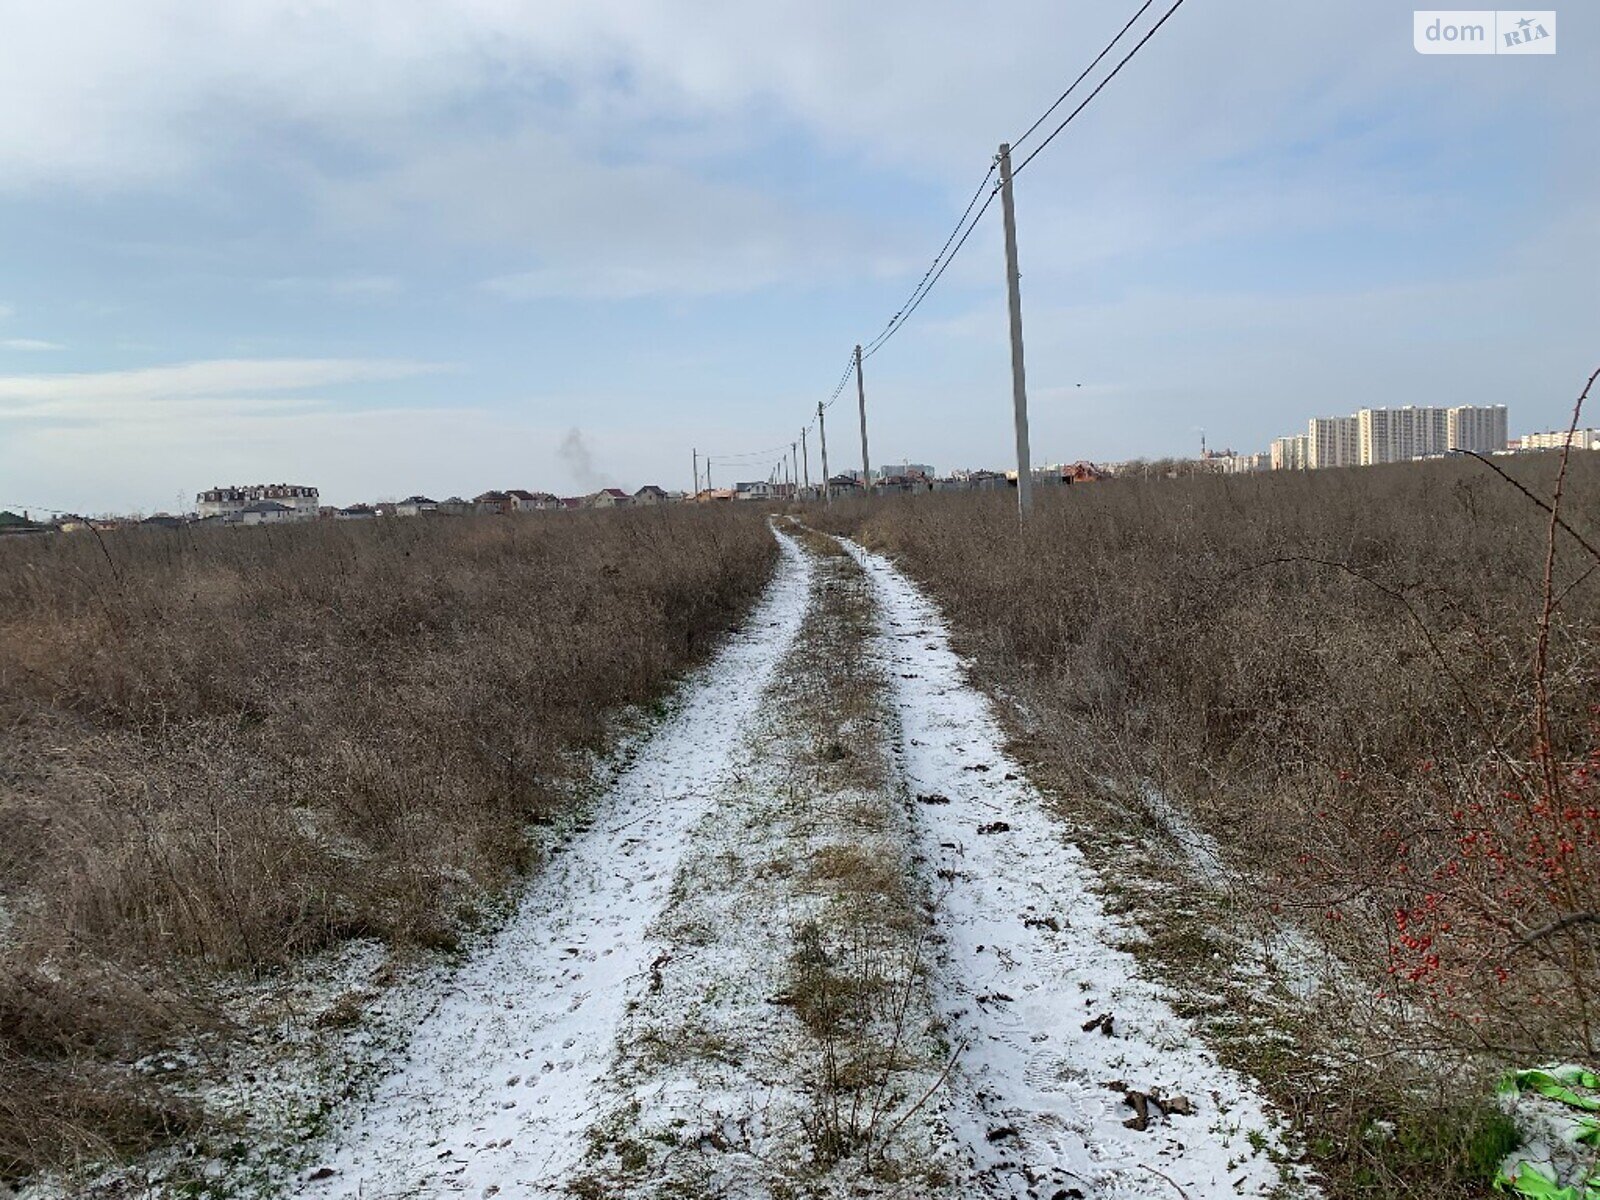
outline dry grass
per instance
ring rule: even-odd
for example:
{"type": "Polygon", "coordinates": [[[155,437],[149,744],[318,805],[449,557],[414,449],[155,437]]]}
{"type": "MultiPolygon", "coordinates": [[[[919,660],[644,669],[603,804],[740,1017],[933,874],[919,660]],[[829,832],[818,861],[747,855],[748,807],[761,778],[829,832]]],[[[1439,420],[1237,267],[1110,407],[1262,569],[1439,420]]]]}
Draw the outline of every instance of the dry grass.
{"type": "Polygon", "coordinates": [[[650,701],[745,609],[771,570],[773,542],[756,513],[680,509],[570,517],[392,521],[261,530],[145,531],[0,544],[0,1017],[0,1178],[48,1165],[99,1140],[134,1148],[173,1130],[190,1115],[112,1069],[178,1033],[214,1021],[207,984],[227,971],[269,972],[347,938],[377,936],[399,947],[445,946],[528,865],[528,829],[564,803],[585,751],[603,747],[617,706],[650,701]]]}
{"type": "Polygon", "coordinates": [[[886,681],[869,641],[877,631],[875,607],[867,578],[836,540],[804,528],[793,531],[818,560],[818,599],[800,633],[805,648],[783,680],[778,697],[799,732],[796,762],[802,776],[795,803],[815,825],[802,873],[805,887],[825,902],[818,914],[795,927],[785,989],[808,1040],[801,1071],[813,1107],[803,1123],[817,1171],[848,1162],[885,1187],[938,1190],[946,1183],[943,1169],[928,1153],[923,1129],[908,1133],[941,1084],[943,1046],[924,990],[933,904],[920,885],[910,853],[904,788],[893,768],[891,745],[898,729],[885,697],[886,681]]]}
{"type": "MultiPolygon", "coordinates": [[[[1596,802],[1596,667],[1600,662],[1600,576],[1595,559],[1567,533],[1557,534],[1547,668],[1548,730],[1539,728],[1537,648],[1550,516],[1477,462],[1450,462],[1255,477],[1128,480],[1042,493],[1036,520],[1019,530],[1013,495],[931,495],[833,507],[831,525],[894,553],[935,593],[988,682],[1022,702],[1029,728],[1027,751],[1067,788],[1132,809],[1154,785],[1220,844],[1238,919],[1295,919],[1333,946],[1366,987],[1367,1009],[1347,1017],[1384,1072],[1353,1061],[1342,1084],[1279,1098],[1301,1110],[1336,1195],[1438,1195],[1442,1177],[1466,1187],[1467,1160],[1504,1134],[1490,1122],[1481,1139],[1455,1136],[1466,1126],[1395,1111],[1415,1081],[1465,1100],[1507,1062],[1599,1052],[1597,926],[1582,915],[1600,909],[1600,802],[1596,802]],[[1371,1119],[1400,1116],[1392,1162],[1358,1144],[1371,1119]],[[1462,852],[1468,835],[1501,857],[1462,852]],[[1565,913],[1579,921],[1526,940],[1565,913]]],[[[1565,517],[1593,545],[1600,462],[1580,453],[1570,465],[1565,517]]],[[[1553,455],[1512,461],[1506,469],[1538,496],[1551,496],[1559,460],[1553,455]]],[[[1303,1085],[1305,1063],[1284,1062],[1279,1082],[1303,1085]]]]}

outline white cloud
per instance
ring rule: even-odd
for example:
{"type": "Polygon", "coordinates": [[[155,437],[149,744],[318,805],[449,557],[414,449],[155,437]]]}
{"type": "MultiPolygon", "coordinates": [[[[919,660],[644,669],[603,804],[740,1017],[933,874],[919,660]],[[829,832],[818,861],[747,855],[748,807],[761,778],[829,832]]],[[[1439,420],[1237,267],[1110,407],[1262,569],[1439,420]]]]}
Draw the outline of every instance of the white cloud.
{"type": "MultiPolygon", "coordinates": [[[[692,5],[632,0],[258,0],[243,6],[187,0],[55,0],[11,7],[0,58],[0,190],[58,183],[175,188],[231,162],[258,139],[284,156],[274,182],[306,191],[316,217],[346,234],[380,227],[414,242],[465,240],[507,251],[489,286],[500,295],[630,297],[741,291],[775,282],[861,279],[888,255],[903,260],[903,219],[859,216],[857,187],[834,198],[784,178],[729,183],[729,163],[750,154],[802,160],[819,147],[843,177],[909,170],[952,189],[969,188],[1002,136],[1015,135],[1127,16],[1121,0],[1010,0],[993,7],[959,1],[707,0],[692,5]]],[[[1387,0],[1304,6],[1225,0],[1217,18],[1186,8],[1020,184],[1027,215],[1073,231],[1057,241],[1081,258],[1104,258],[1162,243],[1175,216],[1178,236],[1203,236],[1220,220],[1262,231],[1335,225],[1384,206],[1436,202],[1439,186],[1417,181],[1433,156],[1475,155],[1509,101],[1543,106],[1557,138],[1595,105],[1586,73],[1560,57],[1516,73],[1489,62],[1420,61],[1387,0]],[[1294,166],[1308,146],[1352,151],[1312,172],[1294,166]],[[1197,164],[1225,169],[1222,179],[1196,179],[1197,164]]],[[[389,277],[291,278],[268,286],[355,298],[388,294],[389,277]]]]}
{"type": "Polygon", "coordinates": [[[0,340],[0,348],[15,351],[29,352],[40,351],[53,351],[62,350],[66,348],[63,344],[39,339],[27,338],[8,338],[0,340]]]}
{"type": "MultiPolygon", "coordinates": [[[[362,139],[384,125],[415,125],[493,94],[546,129],[551,115],[603,151],[620,129],[676,141],[671,122],[723,122],[734,137],[765,113],[893,164],[977,165],[1003,136],[1016,134],[1123,20],[1130,6],[1113,0],[1065,7],[1055,0],[1014,0],[988,7],[957,0],[886,0],[866,7],[852,0],[705,0],[691,5],[620,0],[455,0],[257,0],[245,6],[187,0],[55,0],[10,6],[0,58],[0,165],[14,184],[53,178],[150,181],[227,151],[233,125],[271,122],[362,139]]],[[[1357,104],[1381,115],[1388,94],[1455,84],[1444,115],[1470,121],[1529,85],[1529,73],[1497,71],[1498,64],[1420,63],[1388,0],[1283,9],[1267,0],[1228,0],[1215,15],[1182,11],[1116,85],[1116,100],[1066,136],[1073,143],[1140,132],[1142,153],[1189,150],[1214,157],[1253,144],[1267,128],[1307,137],[1357,104]]],[[[1537,66],[1567,97],[1583,99],[1588,79],[1559,60],[1537,66]]]]}
{"type": "Polygon", "coordinates": [[[0,399],[35,399],[95,397],[136,398],[174,397],[305,388],[340,383],[396,379],[443,369],[437,364],[400,360],[336,359],[221,359],[157,367],[102,372],[0,377],[0,399]]]}
{"type": "Polygon", "coordinates": [[[397,380],[443,369],[439,365],[398,360],[326,359],[236,359],[203,361],[162,367],[91,373],[0,376],[0,418],[121,419],[140,414],[171,415],[173,403],[299,391],[333,385],[397,380]]]}

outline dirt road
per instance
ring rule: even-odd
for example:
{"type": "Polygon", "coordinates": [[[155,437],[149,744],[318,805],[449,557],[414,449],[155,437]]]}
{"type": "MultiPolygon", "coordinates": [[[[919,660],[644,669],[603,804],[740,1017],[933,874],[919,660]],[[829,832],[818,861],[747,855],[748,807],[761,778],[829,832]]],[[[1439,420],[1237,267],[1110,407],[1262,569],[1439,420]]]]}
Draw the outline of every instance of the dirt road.
{"type": "Polygon", "coordinates": [[[794,529],[780,534],[782,565],[764,601],[719,655],[684,687],[674,710],[572,840],[540,870],[504,931],[453,978],[370,1104],[340,1117],[317,1169],[297,1187],[303,1197],[622,1196],[1191,1197],[1294,1195],[1301,1186],[1274,1164],[1279,1136],[1250,1084],[1217,1064],[1119,944],[1125,936],[1100,906],[1094,865],[1065,841],[950,646],[941,615],[888,560],[794,529]]]}

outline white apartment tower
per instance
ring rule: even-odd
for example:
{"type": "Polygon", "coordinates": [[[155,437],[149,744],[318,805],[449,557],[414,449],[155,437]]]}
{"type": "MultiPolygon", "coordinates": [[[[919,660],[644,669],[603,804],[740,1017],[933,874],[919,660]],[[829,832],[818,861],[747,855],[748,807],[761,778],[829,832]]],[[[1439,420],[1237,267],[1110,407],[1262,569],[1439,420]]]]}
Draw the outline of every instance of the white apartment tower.
{"type": "Polygon", "coordinates": [[[1410,461],[1421,457],[1446,453],[1449,448],[1449,410],[1443,408],[1406,406],[1398,409],[1363,408],[1357,413],[1360,465],[1410,461]]]}
{"type": "Polygon", "coordinates": [[[1450,450],[1462,450],[1482,454],[1489,454],[1505,450],[1508,442],[1508,422],[1506,405],[1490,406],[1459,406],[1448,409],[1448,445],[1450,450]]]}
{"type": "Polygon", "coordinates": [[[1310,419],[1306,441],[1306,467],[1314,469],[1360,465],[1360,426],[1357,416],[1346,417],[1314,418],[1310,419]]]}
{"type": "Polygon", "coordinates": [[[1308,439],[1306,435],[1293,435],[1274,439],[1271,444],[1270,453],[1270,465],[1272,470],[1304,469],[1307,465],[1308,453],[1308,439]]]}

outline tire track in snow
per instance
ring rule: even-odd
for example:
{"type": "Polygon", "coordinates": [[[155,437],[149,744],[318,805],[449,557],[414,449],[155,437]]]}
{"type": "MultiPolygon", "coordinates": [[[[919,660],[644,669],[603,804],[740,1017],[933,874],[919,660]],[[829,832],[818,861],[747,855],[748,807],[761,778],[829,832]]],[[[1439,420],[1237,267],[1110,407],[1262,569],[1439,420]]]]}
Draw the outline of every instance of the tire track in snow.
{"type": "Polygon", "coordinates": [[[1092,886],[1093,870],[1042,806],[1041,799],[1003,749],[1005,739],[985,699],[968,681],[939,610],[889,560],[843,541],[875,584],[883,626],[878,642],[902,725],[901,767],[919,803],[919,834],[946,890],[938,918],[945,940],[935,969],[934,994],[955,1043],[966,1045],[951,1081],[949,1119],[984,1196],[1014,1198],[1211,1197],[1268,1196],[1282,1179],[1262,1147],[1278,1145],[1275,1127],[1250,1083],[1218,1063],[1172,1010],[1163,989],[1139,976],[1134,958],[1116,947],[1127,931],[1106,915],[1092,886]],[[1136,1131],[1120,1085],[1188,1103],[1193,1113],[1165,1113],[1152,1105],[1148,1129],[1136,1131]],[[1110,1030],[1084,1025],[1109,1014],[1110,1030]]]}
{"type": "Polygon", "coordinates": [[[527,887],[514,916],[485,949],[448,981],[449,991],[416,1031],[406,1057],[360,1114],[336,1136],[340,1145],[324,1162],[333,1174],[304,1185],[299,1194],[311,1200],[491,1195],[533,1197],[564,1195],[560,1183],[581,1157],[627,1003],[649,972],[646,930],[664,905],[687,830],[706,813],[736,766],[748,723],[801,625],[808,594],[810,567],[792,541],[781,536],[779,573],[741,630],[684,688],[677,711],[646,744],[574,838],[555,850],[527,887]]]}

